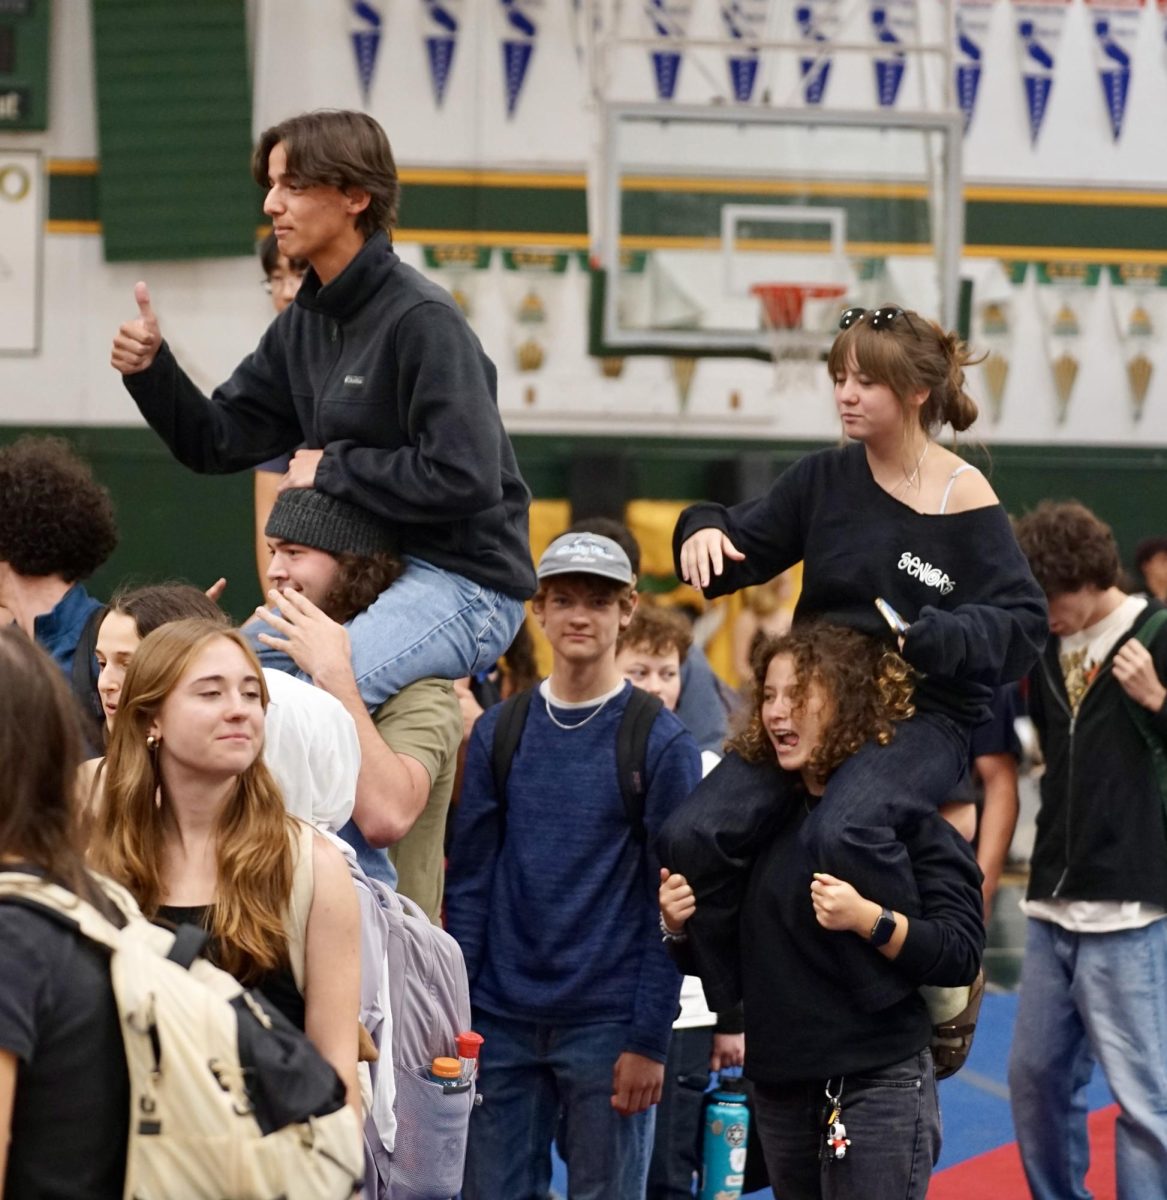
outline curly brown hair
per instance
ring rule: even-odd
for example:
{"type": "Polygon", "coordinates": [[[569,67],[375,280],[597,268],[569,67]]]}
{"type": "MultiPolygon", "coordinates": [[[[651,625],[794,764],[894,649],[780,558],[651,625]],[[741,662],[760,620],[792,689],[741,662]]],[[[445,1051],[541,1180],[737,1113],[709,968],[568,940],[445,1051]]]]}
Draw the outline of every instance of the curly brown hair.
{"type": "Polygon", "coordinates": [[[25,436],[0,449],[0,558],[19,574],[34,577],[59,576],[69,584],[88,578],[111,556],[119,538],[109,491],[96,481],[89,466],[62,437],[25,436]]]}
{"type": "Polygon", "coordinates": [[[1015,535],[1037,581],[1049,598],[1091,586],[1105,590],[1117,584],[1121,568],[1117,546],[1111,528],[1084,505],[1076,501],[1046,501],[1014,522],[1015,535]]]}
{"type": "Polygon", "coordinates": [[[810,622],[780,636],[767,636],[759,642],[751,656],[752,696],[743,730],[727,742],[727,747],[753,763],[778,763],[775,750],[761,718],[766,676],[773,658],[784,654],[792,657],[798,682],[793,699],[796,707],[805,703],[810,685],[819,684],[827,698],[830,716],[822,743],[811,754],[809,769],[821,780],[827,779],[839,765],[869,740],[886,746],[894,736],[894,723],[913,716],[914,674],[911,667],[895,653],[889,652],[878,642],[852,629],[810,622]]]}
{"type": "Polygon", "coordinates": [[[626,648],[643,649],[654,655],[663,655],[672,650],[677,650],[679,662],[684,662],[693,640],[691,629],[685,618],[678,612],[649,603],[642,598],[629,624],[618,636],[616,646],[617,655],[626,648]]]}
{"type": "Polygon", "coordinates": [[[404,569],[402,561],[386,551],[364,556],[343,552],[333,556],[337,564],[337,573],[322,606],[325,612],[336,621],[344,623],[369,607],[385,589],[397,579],[404,569]]]}

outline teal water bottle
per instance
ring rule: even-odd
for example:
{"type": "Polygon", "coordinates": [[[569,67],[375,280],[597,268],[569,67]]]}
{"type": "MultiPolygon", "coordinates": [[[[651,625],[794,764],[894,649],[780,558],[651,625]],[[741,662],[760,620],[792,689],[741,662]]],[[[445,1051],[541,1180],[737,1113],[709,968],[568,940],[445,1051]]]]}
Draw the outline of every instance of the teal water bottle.
{"type": "Polygon", "coordinates": [[[740,1200],[744,1184],[749,1126],[749,1113],[744,1083],[740,1076],[740,1067],[720,1072],[720,1081],[705,1109],[701,1184],[697,1200],[740,1200]]]}

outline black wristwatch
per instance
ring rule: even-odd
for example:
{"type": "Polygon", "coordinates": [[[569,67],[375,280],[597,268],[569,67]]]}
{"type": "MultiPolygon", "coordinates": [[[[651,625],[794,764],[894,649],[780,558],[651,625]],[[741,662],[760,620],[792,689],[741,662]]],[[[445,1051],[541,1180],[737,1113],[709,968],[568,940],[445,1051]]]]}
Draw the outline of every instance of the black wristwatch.
{"type": "Polygon", "coordinates": [[[887,944],[894,934],[896,927],[895,916],[891,910],[884,907],[872,928],[869,937],[869,941],[872,946],[878,948],[887,944]]]}

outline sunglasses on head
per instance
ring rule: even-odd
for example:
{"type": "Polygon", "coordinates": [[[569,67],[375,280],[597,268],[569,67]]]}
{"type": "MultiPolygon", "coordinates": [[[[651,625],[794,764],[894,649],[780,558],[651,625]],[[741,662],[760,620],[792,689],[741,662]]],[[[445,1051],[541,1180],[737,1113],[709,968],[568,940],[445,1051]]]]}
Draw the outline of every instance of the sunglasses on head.
{"type": "Polygon", "coordinates": [[[904,316],[913,332],[916,332],[910,316],[900,307],[892,306],[873,310],[857,307],[848,308],[842,313],[839,322],[839,330],[847,330],[857,322],[866,318],[871,328],[878,331],[890,327],[898,317],[904,316]]]}

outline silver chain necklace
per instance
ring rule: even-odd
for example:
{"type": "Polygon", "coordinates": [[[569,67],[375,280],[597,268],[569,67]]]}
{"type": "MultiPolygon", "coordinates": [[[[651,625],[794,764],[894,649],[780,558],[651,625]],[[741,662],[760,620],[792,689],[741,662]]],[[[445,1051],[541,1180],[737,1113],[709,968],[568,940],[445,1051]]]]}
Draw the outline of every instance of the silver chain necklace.
{"type": "Polygon", "coordinates": [[[587,724],[599,714],[611,699],[620,694],[622,688],[607,696],[592,713],[582,720],[573,724],[565,724],[555,717],[552,711],[549,695],[545,693],[543,698],[547,715],[553,724],[564,731],[572,731],[581,728],[587,724]]]}
{"type": "Polygon", "coordinates": [[[910,490],[919,477],[921,466],[927,454],[931,444],[930,440],[928,440],[923,451],[917,460],[914,469],[910,475],[905,474],[905,478],[890,494],[894,496],[902,490],[910,490]]]}

